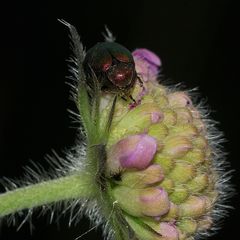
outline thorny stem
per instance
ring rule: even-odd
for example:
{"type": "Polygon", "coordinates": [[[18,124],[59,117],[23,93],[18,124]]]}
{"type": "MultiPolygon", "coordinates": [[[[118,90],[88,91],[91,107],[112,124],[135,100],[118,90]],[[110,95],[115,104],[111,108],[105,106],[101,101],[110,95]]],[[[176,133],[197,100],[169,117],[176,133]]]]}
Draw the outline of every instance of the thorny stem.
{"type": "Polygon", "coordinates": [[[52,203],[63,200],[79,198],[87,198],[92,197],[93,193],[91,185],[93,184],[91,175],[81,172],[78,173],[52,180],[47,181],[21,188],[1,194],[0,195],[0,217],[17,212],[22,210],[40,206],[40,205],[52,203]]]}

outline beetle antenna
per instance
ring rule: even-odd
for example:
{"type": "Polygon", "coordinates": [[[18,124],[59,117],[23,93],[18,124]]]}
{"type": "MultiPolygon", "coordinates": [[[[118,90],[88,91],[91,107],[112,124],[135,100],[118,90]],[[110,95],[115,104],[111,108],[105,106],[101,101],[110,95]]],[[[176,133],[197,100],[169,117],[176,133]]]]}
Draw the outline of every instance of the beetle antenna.
{"type": "Polygon", "coordinates": [[[108,134],[111,127],[112,122],[114,114],[116,102],[117,100],[117,95],[115,95],[113,101],[109,114],[107,123],[106,128],[106,133],[108,134]]]}
{"type": "Polygon", "coordinates": [[[102,33],[102,34],[104,37],[106,42],[114,42],[116,40],[116,36],[115,38],[112,33],[107,26],[106,24],[105,27],[105,32],[102,33]]]}

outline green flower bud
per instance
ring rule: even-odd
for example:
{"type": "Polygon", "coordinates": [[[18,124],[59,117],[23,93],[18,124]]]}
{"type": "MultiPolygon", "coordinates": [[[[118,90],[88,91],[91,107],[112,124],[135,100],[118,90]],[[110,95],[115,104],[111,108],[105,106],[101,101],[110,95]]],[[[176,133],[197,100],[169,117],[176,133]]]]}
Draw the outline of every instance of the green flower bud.
{"type": "Polygon", "coordinates": [[[154,163],[159,164],[163,170],[165,174],[169,173],[171,169],[175,166],[175,162],[171,156],[162,154],[156,154],[154,159],[154,163]]]}
{"type": "MultiPolygon", "coordinates": [[[[115,124],[113,124],[112,130],[109,137],[108,143],[111,145],[115,143],[125,136],[131,135],[143,132],[152,124],[158,122],[160,122],[162,117],[162,113],[159,108],[155,103],[145,103],[135,108],[128,112],[127,113],[120,121],[115,124]]],[[[104,118],[103,122],[107,121],[104,118]]]]}
{"type": "Polygon", "coordinates": [[[161,123],[156,123],[158,124],[154,124],[149,127],[148,132],[149,135],[155,137],[157,139],[162,141],[167,135],[168,135],[169,131],[165,124],[161,123]]]}
{"type": "Polygon", "coordinates": [[[175,92],[168,95],[168,97],[169,105],[174,108],[184,107],[191,106],[192,104],[191,100],[190,99],[188,95],[183,92],[175,92]]]}
{"type": "Polygon", "coordinates": [[[175,165],[175,166],[169,175],[169,176],[174,182],[179,183],[185,183],[187,182],[195,176],[195,170],[194,166],[191,165],[187,163],[183,162],[177,162],[175,165]],[[184,171],[184,175],[183,173],[184,171]]]}
{"type": "Polygon", "coordinates": [[[163,122],[166,126],[170,127],[175,125],[177,122],[177,115],[172,109],[168,108],[164,108],[163,111],[164,115],[164,119],[163,122]]]}
{"type": "Polygon", "coordinates": [[[154,184],[160,182],[164,179],[163,171],[159,164],[152,164],[147,168],[143,170],[137,171],[127,171],[123,173],[121,177],[121,181],[118,183],[121,185],[128,186],[126,187],[133,188],[144,188],[154,184]]]}
{"type": "Polygon", "coordinates": [[[208,176],[207,174],[200,174],[198,175],[188,183],[188,190],[193,193],[198,193],[203,191],[203,190],[207,188],[208,184],[209,181],[208,176]]]}
{"type": "Polygon", "coordinates": [[[178,221],[177,227],[178,226],[180,230],[187,234],[188,236],[194,234],[197,230],[198,226],[197,221],[189,218],[184,218],[186,219],[182,219],[179,223],[178,221]]]}
{"type": "Polygon", "coordinates": [[[165,146],[162,153],[170,156],[174,158],[178,158],[182,157],[188,152],[192,149],[192,144],[188,138],[180,136],[169,136],[164,140],[164,144],[165,146]]]}
{"type": "Polygon", "coordinates": [[[164,221],[162,222],[166,221],[170,222],[172,221],[174,222],[178,217],[179,213],[179,209],[178,205],[173,203],[174,202],[170,202],[170,208],[168,212],[166,213],[168,214],[166,214],[161,217],[161,221],[164,221]]]}
{"type": "Polygon", "coordinates": [[[185,201],[189,196],[189,192],[187,188],[183,186],[176,186],[173,191],[170,195],[170,199],[173,203],[178,204],[179,204],[185,201]]]}
{"type": "Polygon", "coordinates": [[[178,107],[180,108],[175,108],[174,110],[177,115],[177,122],[183,124],[187,124],[192,122],[193,121],[193,117],[190,110],[186,108],[182,107],[178,107]]]}
{"type": "Polygon", "coordinates": [[[168,194],[161,188],[157,187],[150,187],[142,189],[136,189],[130,188],[123,186],[118,186],[113,189],[113,195],[122,209],[132,216],[141,217],[147,216],[154,217],[160,216],[165,214],[169,211],[170,203],[168,198],[168,194]]]}
{"type": "Polygon", "coordinates": [[[204,197],[190,196],[185,202],[180,204],[179,207],[180,211],[179,212],[180,216],[185,217],[198,217],[204,214],[207,210],[207,201],[206,197],[204,197]]]}

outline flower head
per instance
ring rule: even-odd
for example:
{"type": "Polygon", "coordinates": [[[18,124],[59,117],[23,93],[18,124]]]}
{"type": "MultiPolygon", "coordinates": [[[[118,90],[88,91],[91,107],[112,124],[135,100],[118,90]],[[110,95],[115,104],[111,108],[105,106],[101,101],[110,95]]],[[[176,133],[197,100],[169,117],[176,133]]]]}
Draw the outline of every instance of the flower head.
{"type": "Polygon", "coordinates": [[[111,187],[112,196],[122,210],[123,216],[140,240],[156,239],[167,240],[188,239],[211,228],[214,217],[214,211],[215,205],[219,198],[219,171],[215,166],[215,150],[212,146],[206,130],[208,128],[205,124],[200,111],[193,104],[191,98],[187,92],[169,90],[157,82],[157,77],[161,63],[160,59],[151,51],[144,49],[139,49],[133,52],[137,72],[143,81],[142,87],[137,84],[133,90],[133,97],[137,96],[140,100],[139,104],[130,109],[123,99],[116,103],[116,114],[113,120],[107,146],[107,174],[112,182],[111,187]]]}

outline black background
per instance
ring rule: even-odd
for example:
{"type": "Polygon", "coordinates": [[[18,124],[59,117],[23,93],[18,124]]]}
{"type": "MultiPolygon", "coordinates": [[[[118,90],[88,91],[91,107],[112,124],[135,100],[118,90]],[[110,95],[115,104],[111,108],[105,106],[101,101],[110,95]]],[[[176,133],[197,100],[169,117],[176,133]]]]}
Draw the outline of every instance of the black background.
{"type": "MultiPolygon", "coordinates": [[[[118,42],[132,50],[139,47],[149,48],[160,56],[163,62],[164,74],[174,83],[183,82],[189,89],[198,87],[202,97],[207,99],[214,119],[220,122],[219,127],[225,134],[227,141],[224,145],[232,168],[236,170],[232,180],[237,190],[240,178],[238,173],[239,167],[239,89],[238,85],[239,77],[237,66],[239,46],[237,35],[239,30],[237,6],[234,1],[227,0],[211,1],[206,0],[198,1],[187,0],[177,1],[145,1],[141,0],[135,1],[79,1],[74,3],[66,2],[53,5],[32,3],[11,3],[7,6],[2,5],[1,10],[0,79],[0,177],[4,176],[17,179],[23,176],[23,166],[28,165],[30,159],[40,163],[47,169],[48,165],[44,159],[53,149],[60,153],[74,144],[76,129],[66,109],[74,109],[74,105],[69,98],[69,88],[66,84],[67,66],[66,59],[70,56],[68,30],[56,20],[61,17],[77,27],[85,46],[89,48],[97,42],[104,40],[101,34],[106,23],[116,37],[118,42]]],[[[47,225],[47,217],[36,218],[32,219],[35,229],[31,235],[27,224],[17,233],[15,227],[7,227],[5,223],[1,228],[0,240],[12,239],[74,239],[88,229],[88,222],[85,218],[75,227],[67,228],[67,218],[63,218],[58,224],[47,225]]],[[[231,211],[222,228],[212,239],[224,240],[233,235],[238,236],[239,228],[239,198],[237,194],[230,203],[236,208],[231,211]]],[[[92,231],[81,239],[101,239],[101,231],[92,231]]]]}

